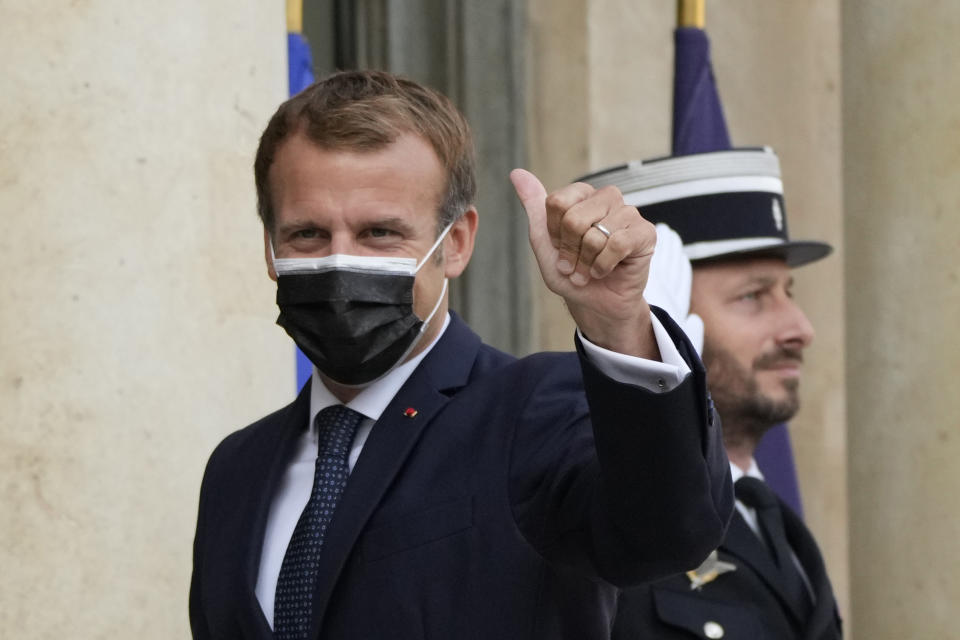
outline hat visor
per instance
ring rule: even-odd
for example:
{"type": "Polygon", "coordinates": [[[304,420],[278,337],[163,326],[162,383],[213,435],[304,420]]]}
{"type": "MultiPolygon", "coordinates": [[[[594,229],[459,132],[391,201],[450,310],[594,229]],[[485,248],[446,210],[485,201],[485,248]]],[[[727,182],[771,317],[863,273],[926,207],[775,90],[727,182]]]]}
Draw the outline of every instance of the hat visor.
{"type": "Polygon", "coordinates": [[[814,241],[787,241],[761,246],[756,246],[749,248],[731,250],[729,246],[718,247],[712,252],[710,247],[701,245],[695,256],[689,257],[693,266],[709,262],[750,258],[771,257],[783,259],[789,267],[798,267],[821,259],[832,253],[832,247],[826,243],[814,241]]]}

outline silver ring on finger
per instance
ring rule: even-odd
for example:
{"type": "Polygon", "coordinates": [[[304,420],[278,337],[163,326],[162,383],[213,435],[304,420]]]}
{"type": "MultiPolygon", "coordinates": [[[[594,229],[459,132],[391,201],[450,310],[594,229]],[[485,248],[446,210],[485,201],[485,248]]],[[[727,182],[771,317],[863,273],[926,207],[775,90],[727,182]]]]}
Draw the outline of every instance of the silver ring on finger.
{"type": "Polygon", "coordinates": [[[594,222],[591,226],[595,228],[603,234],[608,239],[611,235],[611,231],[599,222],[594,222]]]}

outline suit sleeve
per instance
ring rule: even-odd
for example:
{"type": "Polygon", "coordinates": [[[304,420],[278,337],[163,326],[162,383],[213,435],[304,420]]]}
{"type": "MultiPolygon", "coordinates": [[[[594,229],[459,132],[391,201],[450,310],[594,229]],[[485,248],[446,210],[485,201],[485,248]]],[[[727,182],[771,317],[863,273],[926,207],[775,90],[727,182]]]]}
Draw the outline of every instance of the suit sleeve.
{"type": "Polygon", "coordinates": [[[608,378],[578,348],[582,380],[576,379],[576,388],[542,388],[530,394],[512,462],[512,490],[515,518],[527,538],[545,558],[624,587],[695,568],[721,542],[733,508],[732,484],[717,420],[707,393],[703,367],[682,331],[663,312],[657,314],[693,372],[671,391],[659,393],[608,378]],[[571,406],[570,398],[586,391],[586,406],[571,406]]]}
{"type": "Polygon", "coordinates": [[[592,521],[594,550],[601,574],[616,584],[629,584],[692,569],[720,544],[734,507],[732,484],[718,419],[708,394],[703,366],[688,339],[667,314],[657,309],[656,313],[692,370],[690,375],[672,391],[658,394],[638,387],[616,383],[596,369],[578,348],[601,472],[592,521]]]}

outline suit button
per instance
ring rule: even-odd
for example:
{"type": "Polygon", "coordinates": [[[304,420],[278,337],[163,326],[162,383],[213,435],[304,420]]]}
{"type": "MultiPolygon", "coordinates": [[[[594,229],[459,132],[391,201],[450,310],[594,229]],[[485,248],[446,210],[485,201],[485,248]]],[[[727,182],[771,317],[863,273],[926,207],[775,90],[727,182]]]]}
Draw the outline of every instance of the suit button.
{"type": "Polygon", "coordinates": [[[703,625],[703,630],[705,637],[714,640],[723,638],[725,632],[723,628],[719,623],[712,621],[708,621],[703,625]]]}

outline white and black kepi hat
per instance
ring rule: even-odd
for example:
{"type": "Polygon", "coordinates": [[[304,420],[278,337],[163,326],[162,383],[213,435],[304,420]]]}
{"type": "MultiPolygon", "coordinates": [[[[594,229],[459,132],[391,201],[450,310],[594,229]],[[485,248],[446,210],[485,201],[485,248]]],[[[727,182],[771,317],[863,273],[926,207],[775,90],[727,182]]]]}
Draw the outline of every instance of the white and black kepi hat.
{"type": "Polygon", "coordinates": [[[781,256],[792,268],[826,257],[832,250],[831,245],[816,241],[789,240],[779,160],[771,148],[741,148],[632,162],[585,176],[577,180],[598,187],[613,185],[620,189],[627,204],[637,206],[644,218],[653,223],[666,223],[681,236],[688,258],[693,262],[760,255],[781,256]]]}

